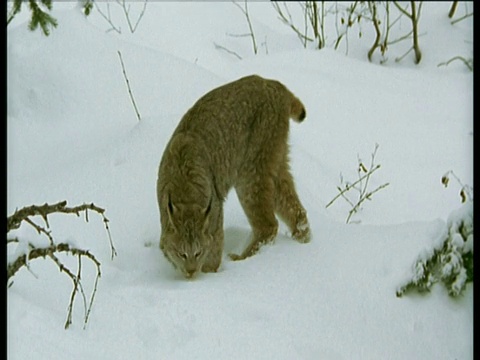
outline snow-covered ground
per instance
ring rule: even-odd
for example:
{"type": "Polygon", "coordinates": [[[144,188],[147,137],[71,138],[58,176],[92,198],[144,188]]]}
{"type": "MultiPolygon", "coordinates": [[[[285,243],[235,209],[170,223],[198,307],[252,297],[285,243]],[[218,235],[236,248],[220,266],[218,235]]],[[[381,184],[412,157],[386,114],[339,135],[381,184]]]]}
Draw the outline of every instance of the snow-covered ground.
{"type": "MultiPolygon", "coordinates": [[[[260,50],[254,56],[249,38],[230,35],[248,32],[247,20],[233,3],[150,2],[135,33],[131,35],[118,5],[111,3],[112,19],[123,31],[117,35],[95,9],[87,19],[75,3],[53,3],[53,15],[60,25],[48,36],[27,30],[27,5],[7,29],[7,215],[24,206],[67,200],[70,207],[90,201],[105,209],[118,256],[111,261],[108,240],[100,215],[90,213],[88,223],[73,215],[52,214],[48,219],[54,240],[90,250],[102,264],[102,275],[88,324],[83,330],[83,306],[80,295],[75,303],[71,328],[63,330],[72,283],[51,260],[35,260],[16,274],[8,291],[8,359],[368,359],[471,359],[473,355],[473,285],[469,285],[462,296],[453,300],[439,283],[428,295],[395,296],[396,288],[408,279],[417,256],[434,245],[445,231],[449,214],[461,207],[458,184],[453,177],[445,189],[440,180],[449,169],[465,184],[473,184],[473,75],[460,61],[436,67],[454,56],[473,57],[473,17],[451,26],[447,14],[451,3],[424,3],[420,23],[422,62],[414,66],[412,53],[397,64],[394,60],[409,48],[406,42],[391,46],[386,54],[388,61],[381,66],[378,53],[370,64],[365,56],[374,39],[371,25],[364,24],[362,38],[352,30],[347,49],[305,50],[295,34],[278,20],[270,3],[249,3],[249,11],[260,50]],[[160,226],[155,191],[158,164],[166,143],[180,118],[201,95],[219,85],[252,73],[282,81],[305,103],[308,118],[302,124],[291,123],[291,164],[300,197],[308,212],[313,234],[312,243],[301,245],[290,239],[283,225],[275,243],[246,261],[232,262],[225,258],[218,274],[202,274],[194,281],[186,281],[171,268],[158,249],[160,226]],[[390,185],[373,195],[349,225],[344,223],[350,207],[342,198],[326,209],[343,180],[356,181],[358,158],[369,166],[375,143],[379,145],[374,161],[382,166],[370,178],[371,189],[386,183],[390,185]],[[124,80],[118,50],[121,54],[142,121],[137,120],[124,80]],[[215,43],[237,53],[243,59],[215,47],[215,43]]],[[[246,242],[250,227],[233,191],[227,200],[225,212],[226,252],[242,250],[246,242]]],[[[38,244],[41,239],[27,223],[10,235],[38,244]]],[[[82,278],[86,293],[90,295],[96,268],[84,260],[82,278]]],[[[7,260],[13,260],[20,250],[9,244],[7,260]]],[[[61,258],[75,270],[76,259],[71,256],[61,258]]],[[[141,11],[142,3],[133,3],[130,14],[141,11]]],[[[335,38],[334,28],[326,30],[331,43],[335,38]]],[[[458,18],[465,12],[464,4],[458,5],[458,18]]],[[[106,2],[98,5],[106,12],[106,2]]]]}

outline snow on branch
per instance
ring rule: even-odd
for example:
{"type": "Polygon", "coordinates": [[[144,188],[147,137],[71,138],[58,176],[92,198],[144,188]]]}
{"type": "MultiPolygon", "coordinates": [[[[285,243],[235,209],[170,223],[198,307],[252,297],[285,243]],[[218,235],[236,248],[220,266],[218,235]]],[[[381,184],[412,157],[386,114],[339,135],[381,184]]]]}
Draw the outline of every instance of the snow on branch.
{"type": "MultiPolygon", "coordinates": [[[[73,288],[70,297],[65,330],[71,325],[73,307],[76,296],[79,291],[82,297],[85,311],[84,320],[84,326],[86,326],[96,293],[98,281],[101,275],[100,263],[94,255],[87,250],[80,249],[66,242],[56,243],[49,228],[48,215],[55,213],[73,214],[80,216],[81,211],[85,213],[85,221],[88,222],[88,210],[93,211],[101,215],[109,238],[112,259],[118,254],[113,244],[108,224],[109,221],[104,214],[105,210],[93,204],[85,204],[73,207],[67,207],[67,201],[62,201],[55,204],[34,205],[28,206],[16,211],[13,215],[7,217],[7,234],[11,231],[19,228],[25,222],[34,228],[39,235],[44,235],[48,240],[48,246],[41,247],[28,243],[28,248],[16,257],[14,260],[7,263],[7,282],[23,267],[30,269],[30,261],[40,258],[48,258],[52,260],[61,272],[67,275],[73,283],[73,288]],[[87,306],[86,295],[81,281],[82,263],[82,259],[87,259],[93,263],[96,269],[96,276],[92,292],[87,306]],[[78,262],[76,274],[60,260],[57,255],[61,253],[67,253],[77,257],[78,262]],[[41,226],[31,219],[36,216],[40,216],[45,223],[45,227],[41,226]]],[[[7,239],[7,245],[15,244],[20,242],[18,238],[7,239]]],[[[9,282],[10,287],[14,282],[9,282]]]]}
{"type": "Polygon", "coordinates": [[[413,265],[411,279],[397,288],[396,295],[400,297],[409,292],[415,290],[422,292],[428,292],[435,283],[439,282],[443,282],[450,296],[456,297],[462,294],[469,282],[473,282],[473,201],[468,201],[455,211],[450,214],[447,223],[447,229],[444,233],[442,242],[431,250],[420,255],[413,265]]]}

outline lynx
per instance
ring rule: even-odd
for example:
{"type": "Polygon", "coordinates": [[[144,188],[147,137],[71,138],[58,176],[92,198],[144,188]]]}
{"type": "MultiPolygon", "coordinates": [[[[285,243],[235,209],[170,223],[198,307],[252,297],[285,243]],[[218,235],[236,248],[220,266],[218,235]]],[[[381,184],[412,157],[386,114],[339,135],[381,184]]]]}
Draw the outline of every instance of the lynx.
{"type": "Polygon", "coordinates": [[[229,190],[233,187],[252,228],[250,243],[241,254],[228,254],[232,260],[241,260],[253,255],[258,251],[261,245],[272,242],[277,234],[278,224],[275,214],[288,226],[294,239],[301,243],[310,241],[310,230],[306,213],[295,190],[293,177],[290,172],[288,153],[289,118],[301,123],[307,115],[302,102],[291,93],[282,83],[252,74],[212,90],[199,99],[187,112],[180,121],[165,149],[160,163],[157,184],[157,196],[160,214],[161,229],[160,248],[168,260],[187,278],[192,278],[199,272],[216,272],[221,263],[224,243],[223,216],[223,204],[229,190]]]}

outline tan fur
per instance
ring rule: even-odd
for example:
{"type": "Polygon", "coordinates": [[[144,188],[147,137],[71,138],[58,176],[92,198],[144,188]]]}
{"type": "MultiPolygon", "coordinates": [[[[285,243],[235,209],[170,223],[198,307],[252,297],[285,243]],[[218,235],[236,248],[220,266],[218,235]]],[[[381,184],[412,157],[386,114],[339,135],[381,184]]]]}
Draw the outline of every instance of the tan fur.
{"type": "Polygon", "coordinates": [[[288,163],[288,146],[289,118],[301,123],[307,114],[303,105],[281,82],[251,75],[214,89],[199,99],[183,117],[173,134],[164,152],[159,169],[157,185],[157,194],[160,213],[161,229],[160,247],[168,260],[189,279],[199,271],[216,272],[222,259],[224,237],[223,226],[223,204],[229,190],[234,187],[252,228],[252,239],[241,255],[229,254],[233,260],[244,259],[256,253],[261,245],[273,241],[277,233],[278,223],[275,214],[289,226],[294,239],[300,242],[309,242],[310,232],[306,212],[298,198],[288,163]]]}

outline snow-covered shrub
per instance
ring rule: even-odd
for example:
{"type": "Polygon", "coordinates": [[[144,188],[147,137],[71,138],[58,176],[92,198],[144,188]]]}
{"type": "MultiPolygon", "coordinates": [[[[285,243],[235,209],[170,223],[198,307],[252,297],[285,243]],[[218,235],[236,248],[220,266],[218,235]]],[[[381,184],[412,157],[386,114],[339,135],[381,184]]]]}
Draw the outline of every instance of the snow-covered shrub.
{"type": "Polygon", "coordinates": [[[454,297],[460,295],[468,283],[473,281],[473,201],[468,201],[455,211],[451,213],[447,221],[447,227],[443,237],[443,241],[436,247],[421,254],[414,264],[413,269],[413,274],[411,280],[397,289],[397,296],[401,296],[411,289],[416,289],[421,292],[430,290],[433,285],[437,282],[442,281],[446,287],[450,295],[454,297]]]}

